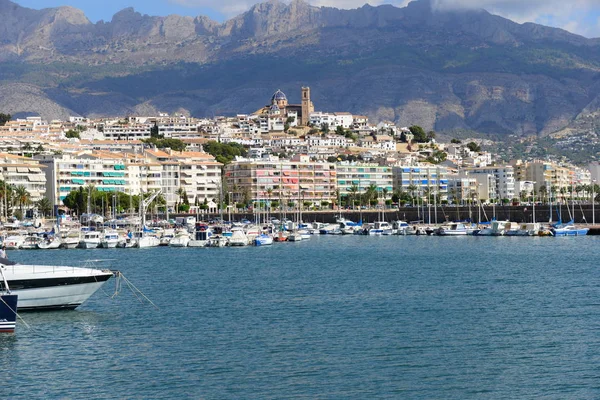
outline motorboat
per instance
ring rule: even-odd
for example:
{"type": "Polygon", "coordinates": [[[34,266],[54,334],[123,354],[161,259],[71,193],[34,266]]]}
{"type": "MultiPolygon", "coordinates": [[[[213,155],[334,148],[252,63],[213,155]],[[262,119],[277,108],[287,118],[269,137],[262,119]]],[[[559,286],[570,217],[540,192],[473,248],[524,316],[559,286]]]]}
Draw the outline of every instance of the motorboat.
{"type": "Polygon", "coordinates": [[[552,228],[551,227],[551,231],[554,236],[584,236],[588,234],[589,228],[577,228],[574,224],[570,223],[565,225],[558,225],[552,228]]]}
{"type": "Polygon", "coordinates": [[[168,246],[170,242],[175,236],[175,230],[173,229],[165,229],[160,239],[160,246],[168,246]]]}
{"type": "Polygon", "coordinates": [[[474,232],[474,236],[503,236],[506,230],[510,225],[510,221],[492,221],[488,226],[480,230],[474,232]]]}
{"type": "MultiPolygon", "coordinates": [[[[232,235],[229,237],[228,241],[228,245],[233,247],[246,246],[250,243],[248,237],[242,228],[237,227],[233,227],[231,231],[232,235]]],[[[257,233],[254,237],[254,238],[258,236],[258,234],[257,233]]]]}
{"type": "Polygon", "coordinates": [[[145,229],[141,231],[134,232],[133,236],[135,240],[135,246],[133,247],[141,248],[158,247],[160,244],[160,240],[148,230],[145,229]]]}
{"type": "Polygon", "coordinates": [[[130,234],[123,236],[120,237],[116,247],[119,248],[131,248],[136,247],[137,243],[135,239],[130,234]]]}
{"type": "Polygon", "coordinates": [[[55,236],[49,236],[37,244],[38,249],[42,249],[46,250],[51,249],[58,249],[61,247],[62,243],[61,239],[55,236]]]}
{"type": "Polygon", "coordinates": [[[206,247],[210,238],[212,235],[212,230],[206,225],[200,224],[196,224],[196,228],[194,236],[188,243],[188,247],[206,247]]]}
{"type": "Polygon", "coordinates": [[[103,231],[102,236],[99,247],[104,248],[116,248],[120,240],[119,235],[117,231],[112,229],[107,229],[103,231]]]}
{"type": "Polygon", "coordinates": [[[21,243],[20,249],[25,250],[30,250],[39,249],[38,245],[44,240],[40,237],[36,236],[27,236],[22,244],[21,243]]]}
{"type": "Polygon", "coordinates": [[[3,289],[0,293],[0,333],[13,333],[16,327],[18,299],[18,295],[11,292],[9,284],[4,275],[3,269],[0,266],[0,274],[2,278],[3,285],[3,289]]]}
{"type": "Polygon", "coordinates": [[[289,234],[287,231],[281,230],[277,232],[274,237],[274,241],[279,242],[284,242],[288,240],[289,234]]]}
{"type": "Polygon", "coordinates": [[[213,235],[215,236],[211,236],[207,243],[206,247],[224,247],[226,246],[228,242],[228,238],[225,237],[220,235],[213,235]]]}
{"type": "Polygon", "coordinates": [[[297,242],[302,241],[302,237],[298,230],[295,230],[288,234],[287,240],[291,242],[297,242]]]}
{"type": "Polygon", "coordinates": [[[254,244],[257,246],[261,246],[272,245],[273,243],[273,238],[270,234],[263,233],[259,235],[254,239],[254,244]]]}
{"type": "Polygon", "coordinates": [[[377,221],[373,223],[373,226],[368,232],[370,236],[374,236],[391,235],[392,233],[392,228],[390,224],[388,222],[384,221],[377,221]]]}
{"type": "Polygon", "coordinates": [[[79,244],[80,240],[80,233],[77,231],[66,231],[68,232],[61,233],[60,238],[61,243],[60,248],[65,249],[72,249],[76,248],[79,244]]]}
{"type": "Polygon", "coordinates": [[[361,224],[358,224],[352,221],[343,218],[339,218],[341,219],[338,219],[339,229],[343,235],[350,235],[354,234],[355,230],[360,228],[361,224]]]}
{"type": "Polygon", "coordinates": [[[444,236],[464,236],[470,233],[464,223],[449,223],[441,226],[436,232],[437,235],[444,236]]]}
{"type": "Polygon", "coordinates": [[[337,235],[342,234],[341,230],[340,229],[339,224],[329,224],[324,226],[319,229],[319,233],[322,235],[337,235]]]}
{"type": "Polygon", "coordinates": [[[400,235],[407,235],[407,231],[409,230],[409,225],[407,222],[398,220],[399,221],[393,221],[392,224],[392,228],[393,234],[400,235]]]}
{"type": "Polygon", "coordinates": [[[510,224],[505,231],[505,236],[539,236],[542,228],[540,223],[522,223],[518,224],[514,223],[510,223],[510,224]]]}
{"type": "Polygon", "coordinates": [[[99,247],[102,237],[101,233],[97,231],[89,231],[84,234],[83,238],[79,241],[79,247],[83,249],[94,249],[99,247]]]}
{"type": "Polygon", "coordinates": [[[311,235],[308,229],[304,228],[305,229],[300,229],[298,230],[298,234],[301,236],[302,240],[307,240],[311,238],[311,235]]]}
{"type": "Polygon", "coordinates": [[[427,232],[425,227],[421,225],[412,225],[405,231],[407,235],[427,236],[427,232]]]}
{"type": "MultiPolygon", "coordinates": [[[[88,267],[80,267],[45,265],[23,265],[4,258],[0,258],[0,267],[12,293],[18,295],[19,305],[19,311],[58,309],[74,309],[83,303],[105,283],[114,273],[110,270],[104,270],[88,267]]],[[[2,282],[2,287],[6,288],[6,284],[2,282]]]]}
{"type": "Polygon", "coordinates": [[[20,249],[26,238],[26,236],[22,235],[12,235],[7,237],[3,240],[3,244],[6,250],[16,250],[20,249]]]}
{"type": "Polygon", "coordinates": [[[187,247],[190,241],[190,236],[188,232],[187,231],[181,230],[176,233],[174,237],[170,240],[168,245],[171,247],[187,247]]]}

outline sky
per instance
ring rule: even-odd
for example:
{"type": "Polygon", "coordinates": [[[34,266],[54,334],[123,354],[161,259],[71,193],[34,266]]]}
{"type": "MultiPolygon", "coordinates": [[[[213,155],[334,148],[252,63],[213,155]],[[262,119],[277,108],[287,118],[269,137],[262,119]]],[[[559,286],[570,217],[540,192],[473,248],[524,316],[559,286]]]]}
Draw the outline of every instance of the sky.
{"type": "MultiPolygon", "coordinates": [[[[549,26],[558,27],[588,37],[600,37],[600,0],[432,0],[437,9],[455,9],[484,8],[491,12],[521,23],[526,22],[534,22],[549,26]]],[[[99,0],[12,0],[23,6],[37,9],[65,5],[69,5],[83,10],[92,22],[100,20],[109,21],[116,12],[127,7],[133,7],[141,13],[160,16],[175,14],[192,16],[205,15],[217,21],[222,21],[246,11],[255,3],[267,0],[99,0]]],[[[354,8],[362,6],[367,0],[307,0],[312,4],[320,6],[331,6],[341,8],[354,8]]],[[[374,6],[385,3],[400,6],[406,5],[410,0],[368,0],[369,4],[374,6]]]]}

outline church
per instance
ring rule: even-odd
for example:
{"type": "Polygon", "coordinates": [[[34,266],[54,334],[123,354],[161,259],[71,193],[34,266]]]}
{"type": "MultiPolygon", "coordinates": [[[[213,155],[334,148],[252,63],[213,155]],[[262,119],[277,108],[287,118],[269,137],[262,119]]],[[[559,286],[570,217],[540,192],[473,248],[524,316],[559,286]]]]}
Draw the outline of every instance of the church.
{"type": "Polygon", "coordinates": [[[253,113],[260,116],[267,116],[270,118],[277,118],[286,119],[291,117],[294,118],[294,122],[289,124],[292,126],[307,126],[310,120],[310,114],[314,112],[314,106],[310,98],[310,87],[301,87],[301,104],[289,104],[285,93],[278,89],[271,98],[271,103],[253,113]]]}

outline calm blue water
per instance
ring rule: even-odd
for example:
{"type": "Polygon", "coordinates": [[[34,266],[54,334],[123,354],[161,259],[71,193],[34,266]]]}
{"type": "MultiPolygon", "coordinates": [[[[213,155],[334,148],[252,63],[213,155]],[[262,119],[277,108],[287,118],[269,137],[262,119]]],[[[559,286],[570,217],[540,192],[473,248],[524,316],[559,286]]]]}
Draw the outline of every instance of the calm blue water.
{"type": "Polygon", "coordinates": [[[264,248],[67,250],[9,252],[11,258],[20,262],[79,265],[85,258],[114,258],[108,265],[119,269],[161,309],[142,303],[124,286],[120,295],[111,300],[115,288],[113,279],[77,311],[22,314],[31,329],[20,323],[14,335],[0,336],[0,365],[3,371],[3,395],[8,398],[91,398],[300,399],[360,399],[383,398],[414,399],[516,398],[591,399],[600,397],[600,305],[599,238],[313,237],[310,242],[276,244],[264,248]]]}

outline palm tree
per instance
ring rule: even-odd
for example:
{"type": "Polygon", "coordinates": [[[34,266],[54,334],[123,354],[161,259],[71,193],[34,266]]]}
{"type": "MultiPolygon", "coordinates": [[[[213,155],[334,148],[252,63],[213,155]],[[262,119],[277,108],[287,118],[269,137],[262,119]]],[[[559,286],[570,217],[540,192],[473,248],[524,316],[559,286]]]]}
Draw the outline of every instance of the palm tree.
{"type": "Polygon", "coordinates": [[[183,199],[185,194],[185,189],[181,187],[179,187],[176,192],[176,193],[178,197],[176,202],[176,206],[175,208],[178,213],[179,210],[179,205],[183,203],[183,199]]]}
{"type": "Polygon", "coordinates": [[[50,215],[52,211],[52,205],[50,201],[47,197],[43,197],[43,198],[39,200],[36,204],[43,217],[50,215]]]}
{"type": "Polygon", "coordinates": [[[415,206],[415,192],[417,189],[416,185],[412,184],[410,184],[407,188],[408,192],[412,193],[411,194],[412,200],[412,205],[415,206]]]}
{"type": "Polygon", "coordinates": [[[355,184],[354,184],[348,188],[348,191],[350,195],[352,209],[354,209],[356,198],[356,196],[359,190],[358,186],[355,184]]]}
{"type": "Polygon", "coordinates": [[[366,202],[370,205],[371,201],[377,199],[377,195],[378,187],[374,184],[370,184],[368,188],[367,187],[365,195],[366,202]]]}
{"type": "Polygon", "coordinates": [[[16,199],[19,205],[21,216],[23,215],[23,206],[29,203],[30,199],[30,195],[25,186],[21,185],[20,185],[16,187],[15,192],[16,199]]]}

